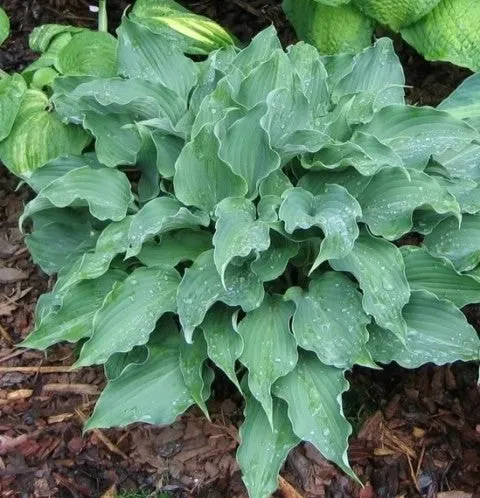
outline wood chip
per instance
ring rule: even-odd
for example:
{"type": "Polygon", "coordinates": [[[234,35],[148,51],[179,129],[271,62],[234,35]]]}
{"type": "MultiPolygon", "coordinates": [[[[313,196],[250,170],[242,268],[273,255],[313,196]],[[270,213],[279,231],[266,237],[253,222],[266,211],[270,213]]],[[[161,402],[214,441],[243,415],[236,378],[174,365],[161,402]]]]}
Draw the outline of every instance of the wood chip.
{"type": "Polygon", "coordinates": [[[65,393],[74,394],[91,395],[95,395],[99,393],[97,386],[86,384],[74,384],[76,383],[68,384],[53,383],[44,385],[42,389],[42,393],[52,392],[55,393],[65,393]]]}
{"type": "Polygon", "coordinates": [[[9,284],[14,283],[20,280],[24,280],[28,279],[29,274],[19,269],[13,268],[3,267],[5,268],[0,268],[0,284],[9,284]]]}
{"type": "Polygon", "coordinates": [[[15,391],[7,393],[7,400],[14,400],[25,399],[31,397],[33,393],[33,389],[20,389],[15,391]]]}
{"type": "Polygon", "coordinates": [[[279,476],[279,490],[284,498],[303,498],[303,496],[296,491],[290,483],[283,478],[284,477],[279,476]]]}
{"type": "MultiPolygon", "coordinates": [[[[11,367],[0,367],[0,374],[7,373],[23,373],[42,374],[65,373],[69,373],[73,371],[71,366],[15,366],[11,367]]],[[[20,350],[15,354],[20,354],[26,350],[20,350]]]]}

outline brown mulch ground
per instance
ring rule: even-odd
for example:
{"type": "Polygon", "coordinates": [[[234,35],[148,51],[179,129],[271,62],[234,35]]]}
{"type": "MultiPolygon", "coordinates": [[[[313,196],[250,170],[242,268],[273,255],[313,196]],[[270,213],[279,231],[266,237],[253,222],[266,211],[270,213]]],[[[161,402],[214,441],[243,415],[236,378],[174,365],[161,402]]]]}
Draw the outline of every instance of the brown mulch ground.
{"type": "MultiPolygon", "coordinates": [[[[17,182],[0,166],[0,497],[110,497],[120,490],[163,490],[180,497],[196,496],[208,498],[245,497],[235,459],[236,428],[241,420],[241,404],[225,384],[217,383],[211,404],[212,422],[207,422],[195,409],[168,428],[154,428],[138,424],[122,430],[96,431],[82,437],[82,422],[91,410],[104,381],[101,370],[91,368],[72,373],[67,368],[73,361],[74,352],[67,346],[54,347],[46,356],[41,353],[16,349],[15,344],[32,328],[32,316],[36,300],[51,284],[30,261],[16,222],[30,193],[24,186],[15,192],[17,182]]],[[[452,498],[480,497],[480,394],[476,383],[477,365],[456,365],[438,368],[429,366],[410,372],[391,365],[381,373],[356,368],[351,374],[352,390],[345,398],[345,410],[358,432],[351,442],[350,461],[366,485],[362,491],[328,463],[310,445],[301,445],[290,454],[282,474],[285,480],[279,496],[295,498],[289,483],[304,497],[385,498],[418,496],[452,498]]],[[[0,52],[0,67],[9,72],[24,66],[35,57],[26,47],[25,38],[33,27],[48,22],[71,23],[94,26],[95,20],[85,0],[3,0],[2,5],[12,16],[14,35],[0,52]]],[[[283,17],[279,3],[274,0],[207,0],[182,3],[221,22],[246,41],[260,29],[274,21],[286,44],[295,38],[283,17]]],[[[468,75],[467,71],[445,64],[428,64],[396,40],[406,71],[411,101],[434,106],[468,75]]],[[[119,19],[126,2],[110,0],[112,24],[119,19]]],[[[479,307],[469,307],[468,317],[479,330],[480,316],[479,307]]]]}

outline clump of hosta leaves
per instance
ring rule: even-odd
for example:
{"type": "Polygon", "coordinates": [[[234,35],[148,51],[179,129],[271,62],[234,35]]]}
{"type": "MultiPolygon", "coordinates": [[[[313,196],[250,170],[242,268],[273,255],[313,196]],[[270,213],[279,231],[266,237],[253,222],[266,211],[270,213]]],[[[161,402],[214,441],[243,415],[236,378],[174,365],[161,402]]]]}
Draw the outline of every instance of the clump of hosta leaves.
{"type": "Polygon", "coordinates": [[[356,364],[373,367],[395,361],[406,367],[479,359],[480,340],[459,308],[480,301],[480,215],[479,77],[469,80],[437,109],[405,105],[404,76],[390,40],[383,39],[356,56],[344,55],[322,58],[314,48],[302,42],[284,51],[272,27],[260,33],[247,48],[215,50],[204,62],[193,62],[173,42],[126,17],[118,32],[117,77],[82,76],[56,77],[51,102],[62,121],[81,126],[94,136],[94,151],[55,159],[25,179],[38,194],[26,207],[21,222],[32,220],[34,229],[25,239],[33,257],[47,274],[59,273],[55,288],[38,301],[35,330],[22,345],[43,350],[60,341],[83,342],[76,367],[104,364],[108,381],[86,429],[120,426],[135,422],[168,424],[195,403],[206,413],[216,369],[222,370],[247,400],[238,459],[251,498],[266,498],[277,488],[277,475],[290,449],[306,440],[353,478],[346,454],[351,427],[342,412],[342,395],[348,388],[344,373],[356,364]],[[395,244],[412,230],[425,235],[424,245],[415,246],[395,244]]]}

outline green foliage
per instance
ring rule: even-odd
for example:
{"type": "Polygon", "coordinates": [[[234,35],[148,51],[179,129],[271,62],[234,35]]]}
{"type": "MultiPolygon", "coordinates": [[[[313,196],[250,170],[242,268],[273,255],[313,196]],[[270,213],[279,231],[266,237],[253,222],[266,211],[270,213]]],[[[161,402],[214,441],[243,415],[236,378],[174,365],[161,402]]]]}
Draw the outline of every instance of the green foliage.
{"type": "Polygon", "coordinates": [[[0,44],[1,46],[8,37],[10,33],[10,21],[8,16],[4,9],[3,10],[0,6],[0,44]]]}
{"type": "Polygon", "coordinates": [[[243,50],[231,46],[212,52],[205,61],[195,62],[184,55],[185,45],[126,17],[119,31],[116,76],[93,74],[59,76],[53,80],[52,116],[69,126],[82,127],[92,135],[94,152],[57,157],[24,178],[38,194],[26,207],[21,221],[32,219],[33,231],[26,239],[33,258],[48,274],[59,273],[55,288],[38,301],[35,329],[22,345],[43,350],[59,341],[84,341],[76,366],[104,364],[108,381],[86,429],[114,427],[137,422],[168,424],[195,403],[207,414],[215,364],[234,383],[247,400],[238,458],[251,498],[266,498],[276,489],[278,473],[290,449],[300,440],[310,441],[326,457],[354,478],[347,457],[348,439],[352,429],[342,410],[342,394],[349,389],[344,373],[356,364],[378,368],[377,363],[396,361],[405,366],[479,359],[480,340],[458,307],[480,300],[480,280],[475,272],[480,261],[480,207],[474,199],[480,176],[472,157],[479,157],[479,108],[467,106],[478,88],[476,76],[445,101],[441,110],[405,105],[403,93],[404,74],[388,38],[354,56],[342,55],[322,58],[314,48],[301,42],[284,52],[273,28],[263,31],[243,50]],[[424,248],[394,244],[414,229],[427,235],[424,248]]]}
{"type": "Polygon", "coordinates": [[[477,27],[480,22],[480,4],[476,0],[283,0],[283,7],[299,38],[313,44],[324,54],[335,54],[345,52],[355,53],[370,44],[376,23],[383,25],[401,34],[404,40],[411,45],[428,60],[446,61],[469,68],[474,71],[480,71],[480,56],[477,48],[480,43],[480,33],[477,27]]]}

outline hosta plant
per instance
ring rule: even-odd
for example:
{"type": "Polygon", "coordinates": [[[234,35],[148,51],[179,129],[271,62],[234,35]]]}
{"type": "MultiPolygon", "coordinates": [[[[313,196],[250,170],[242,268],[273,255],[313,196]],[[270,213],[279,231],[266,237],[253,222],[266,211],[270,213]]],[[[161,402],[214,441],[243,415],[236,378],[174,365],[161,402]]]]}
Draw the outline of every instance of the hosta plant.
{"type": "Polygon", "coordinates": [[[242,51],[232,46],[212,52],[205,61],[194,62],[169,38],[125,17],[118,32],[117,76],[80,75],[55,78],[50,102],[61,122],[80,127],[93,137],[93,145],[81,155],[60,156],[24,178],[38,195],[26,205],[20,224],[34,227],[25,239],[34,259],[48,275],[59,274],[54,289],[39,299],[34,330],[21,346],[43,350],[61,341],[82,343],[76,368],[103,364],[108,382],[85,428],[103,428],[139,422],[169,424],[195,403],[207,415],[214,377],[221,370],[245,397],[245,419],[240,428],[239,464],[251,498],[266,498],[277,488],[277,475],[290,449],[306,440],[355,479],[346,454],[351,428],[342,410],[342,395],[349,387],[344,374],[356,364],[374,368],[393,360],[406,367],[479,359],[480,340],[459,308],[480,301],[480,279],[476,269],[480,259],[479,170],[480,140],[479,78],[472,78],[437,109],[407,106],[404,100],[404,76],[390,40],[384,38],[360,54],[322,58],[314,47],[301,43],[283,50],[273,27],[262,32],[242,51]],[[415,246],[398,243],[412,230],[426,235],[424,244],[415,246]]]}
{"type": "Polygon", "coordinates": [[[480,20],[480,3],[476,0],[283,0],[284,10],[300,38],[313,44],[323,53],[328,54],[343,52],[357,52],[371,43],[372,36],[377,25],[382,25],[400,33],[403,39],[429,60],[447,61],[480,72],[480,57],[478,49],[480,42],[480,34],[478,27],[480,20]]]}

